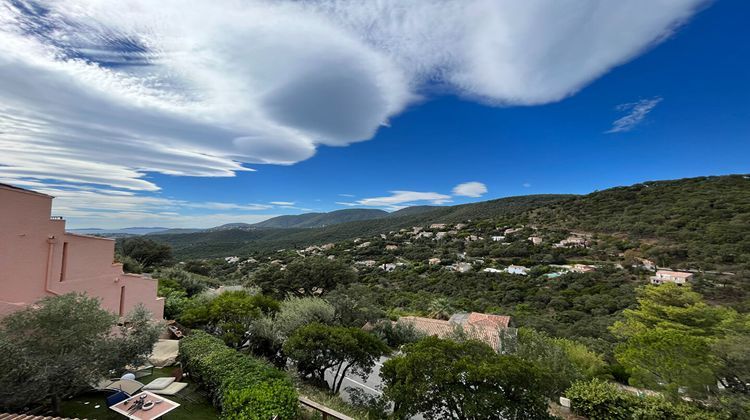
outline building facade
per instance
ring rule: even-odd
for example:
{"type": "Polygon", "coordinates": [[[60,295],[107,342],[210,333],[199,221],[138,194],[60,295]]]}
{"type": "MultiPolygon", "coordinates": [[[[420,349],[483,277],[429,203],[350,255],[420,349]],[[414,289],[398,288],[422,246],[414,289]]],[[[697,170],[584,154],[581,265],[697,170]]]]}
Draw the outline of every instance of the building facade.
{"type": "Polygon", "coordinates": [[[157,281],[143,276],[123,273],[122,264],[114,263],[114,240],[65,232],[65,219],[51,216],[52,196],[0,183],[0,316],[16,311],[45,297],[75,292],[98,298],[103,308],[119,316],[124,316],[139,304],[143,304],[152,314],[154,319],[163,319],[163,298],[157,298],[157,281]]]}
{"type": "Polygon", "coordinates": [[[658,270],[655,275],[650,278],[651,283],[657,285],[665,283],[674,283],[679,285],[683,285],[689,281],[694,277],[693,273],[686,272],[682,272],[666,270],[658,270]]]}

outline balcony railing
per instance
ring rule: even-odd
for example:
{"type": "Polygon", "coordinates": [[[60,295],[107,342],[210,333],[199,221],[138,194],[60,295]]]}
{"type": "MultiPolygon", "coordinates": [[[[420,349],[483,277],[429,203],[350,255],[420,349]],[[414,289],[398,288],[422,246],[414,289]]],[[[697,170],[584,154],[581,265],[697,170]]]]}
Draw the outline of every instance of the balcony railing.
{"type": "Polygon", "coordinates": [[[65,219],[61,216],[51,216],[50,219],[53,220],[63,220],[65,219]]]}

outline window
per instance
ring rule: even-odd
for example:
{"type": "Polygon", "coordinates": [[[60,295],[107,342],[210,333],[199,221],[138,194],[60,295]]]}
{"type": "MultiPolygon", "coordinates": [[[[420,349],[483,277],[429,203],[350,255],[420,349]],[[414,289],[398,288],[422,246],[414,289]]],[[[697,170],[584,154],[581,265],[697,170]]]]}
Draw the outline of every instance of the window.
{"type": "Polygon", "coordinates": [[[59,281],[64,281],[65,279],[67,268],[67,262],[68,246],[68,242],[64,242],[63,244],[62,255],[62,261],[59,281]]]}

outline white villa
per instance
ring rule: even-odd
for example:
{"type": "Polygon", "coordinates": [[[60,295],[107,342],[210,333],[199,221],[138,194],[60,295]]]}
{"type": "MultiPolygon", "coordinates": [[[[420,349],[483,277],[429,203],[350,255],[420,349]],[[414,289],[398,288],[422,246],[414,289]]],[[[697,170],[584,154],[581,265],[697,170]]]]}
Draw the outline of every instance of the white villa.
{"type": "Polygon", "coordinates": [[[682,285],[686,283],[693,278],[694,274],[687,272],[672,271],[666,270],[658,270],[655,275],[650,278],[651,283],[658,285],[669,282],[674,283],[678,285],[682,285]]]}
{"type": "Polygon", "coordinates": [[[510,265],[505,270],[506,272],[510,274],[521,275],[527,275],[530,269],[524,266],[510,265]]]}

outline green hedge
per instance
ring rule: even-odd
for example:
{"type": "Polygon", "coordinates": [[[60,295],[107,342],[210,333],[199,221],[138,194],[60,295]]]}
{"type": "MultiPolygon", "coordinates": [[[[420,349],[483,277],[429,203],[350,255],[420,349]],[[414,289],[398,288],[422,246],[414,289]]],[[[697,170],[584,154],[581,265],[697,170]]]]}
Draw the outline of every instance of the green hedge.
{"type": "Polygon", "coordinates": [[[592,420],[604,419],[611,420],[649,420],[672,419],[711,420],[728,418],[725,413],[705,410],[698,406],[686,403],[679,403],[671,402],[660,396],[647,396],[641,397],[621,389],[612,383],[597,379],[589,381],[580,381],[573,384],[566,392],[566,397],[571,400],[571,407],[574,413],[587,417],[592,420]]]}
{"type": "Polygon", "coordinates": [[[265,361],[242,354],[226,346],[221,340],[201,331],[194,331],[180,342],[180,359],[186,371],[190,373],[191,377],[200,383],[210,391],[215,406],[220,409],[223,418],[243,420],[267,420],[275,416],[279,419],[296,419],[298,412],[298,396],[294,386],[289,377],[283,372],[273,367],[265,361]]]}

